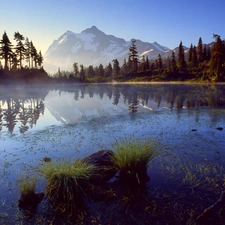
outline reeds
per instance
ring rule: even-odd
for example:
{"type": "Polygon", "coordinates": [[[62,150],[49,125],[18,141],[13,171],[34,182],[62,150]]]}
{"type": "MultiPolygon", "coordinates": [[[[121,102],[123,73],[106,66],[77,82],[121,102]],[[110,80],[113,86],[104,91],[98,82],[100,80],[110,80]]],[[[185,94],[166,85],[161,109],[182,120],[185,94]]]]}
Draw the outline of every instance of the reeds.
{"type": "Polygon", "coordinates": [[[145,181],[149,180],[146,169],[147,169],[147,164],[156,157],[159,153],[158,149],[158,145],[156,141],[148,138],[144,139],[139,139],[131,137],[125,137],[124,139],[120,140],[116,140],[112,145],[113,148],[115,152],[114,154],[115,162],[120,172],[120,175],[121,179],[125,179],[126,181],[130,181],[139,184],[145,181]]]}
{"type": "Polygon", "coordinates": [[[83,197],[85,194],[85,188],[91,185],[89,178],[94,175],[96,170],[95,166],[86,162],[83,160],[70,161],[62,160],[57,162],[44,164],[41,167],[41,172],[43,176],[47,179],[46,190],[46,194],[49,200],[50,206],[57,212],[65,214],[71,216],[79,210],[81,206],[83,201],[83,197]]]}

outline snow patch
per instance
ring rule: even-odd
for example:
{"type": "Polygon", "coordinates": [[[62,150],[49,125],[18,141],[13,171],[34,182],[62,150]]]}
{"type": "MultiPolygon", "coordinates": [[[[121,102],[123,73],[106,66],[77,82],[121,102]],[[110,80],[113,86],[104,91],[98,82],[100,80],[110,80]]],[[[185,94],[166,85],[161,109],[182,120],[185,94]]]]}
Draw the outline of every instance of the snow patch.
{"type": "Polygon", "coordinates": [[[139,56],[142,56],[147,54],[155,50],[151,49],[147,51],[145,51],[139,56]]]}
{"type": "Polygon", "coordinates": [[[94,38],[96,37],[95,35],[90,33],[83,32],[79,34],[78,37],[84,44],[84,50],[87,50],[96,51],[99,44],[100,43],[94,43],[94,38]]]}
{"type": "Polygon", "coordinates": [[[81,47],[81,45],[82,44],[78,43],[75,45],[74,46],[71,51],[73,54],[77,53],[77,52],[81,47]]]}

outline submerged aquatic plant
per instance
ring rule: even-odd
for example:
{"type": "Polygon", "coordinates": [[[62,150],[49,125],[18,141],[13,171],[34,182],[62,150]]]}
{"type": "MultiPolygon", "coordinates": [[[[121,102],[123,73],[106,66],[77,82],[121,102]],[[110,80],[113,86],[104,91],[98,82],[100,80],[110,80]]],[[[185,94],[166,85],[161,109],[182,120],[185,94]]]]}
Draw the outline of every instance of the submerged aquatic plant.
{"type": "Polygon", "coordinates": [[[120,175],[121,179],[139,184],[144,183],[149,180],[146,170],[147,170],[147,164],[156,157],[159,153],[158,146],[159,146],[156,140],[147,138],[142,140],[143,139],[139,139],[131,137],[127,137],[121,140],[117,140],[112,144],[113,150],[114,148],[115,154],[114,152],[115,163],[120,171],[120,175]]]}
{"type": "Polygon", "coordinates": [[[46,194],[49,200],[51,208],[52,208],[57,212],[65,214],[71,216],[80,209],[83,199],[84,194],[85,196],[85,188],[91,185],[90,181],[90,177],[94,175],[96,170],[95,166],[86,162],[83,160],[76,160],[75,162],[71,161],[62,160],[54,163],[43,164],[41,167],[41,173],[47,180],[46,190],[46,194]]]}

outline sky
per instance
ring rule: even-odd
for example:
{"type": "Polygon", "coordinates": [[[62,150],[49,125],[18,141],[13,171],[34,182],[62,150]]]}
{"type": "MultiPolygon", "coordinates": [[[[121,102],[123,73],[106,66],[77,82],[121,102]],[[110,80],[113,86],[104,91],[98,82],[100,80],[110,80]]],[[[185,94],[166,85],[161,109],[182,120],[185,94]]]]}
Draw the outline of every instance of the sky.
{"type": "Polygon", "coordinates": [[[16,31],[20,32],[24,37],[28,37],[33,43],[37,50],[42,52],[43,56],[54,40],[56,40],[68,30],[78,33],[94,25],[106,34],[110,34],[124,39],[128,41],[133,38],[152,43],[156,41],[161,45],[173,49],[178,46],[181,40],[183,45],[189,47],[191,43],[196,46],[199,38],[202,38],[203,43],[209,43],[213,41],[213,33],[220,35],[222,39],[225,39],[225,0],[0,0],[0,40],[5,30],[12,44],[14,43],[13,36],[16,31]]]}

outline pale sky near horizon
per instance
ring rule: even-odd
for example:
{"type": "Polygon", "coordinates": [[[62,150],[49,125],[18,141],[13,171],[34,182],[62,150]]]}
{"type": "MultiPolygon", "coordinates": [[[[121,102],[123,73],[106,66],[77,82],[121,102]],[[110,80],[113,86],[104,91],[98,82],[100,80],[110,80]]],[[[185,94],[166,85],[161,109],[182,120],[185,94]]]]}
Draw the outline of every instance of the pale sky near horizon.
{"type": "Polygon", "coordinates": [[[13,42],[13,34],[17,31],[32,40],[38,51],[41,49],[43,56],[49,46],[64,33],[68,30],[78,33],[94,25],[99,29],[105,33],[129,40],[132,38],[139,39],[146,42],[156,42],[171,49],[177,47],[181,40],[184,46],[189,47],[191,43],[196,46],[200,36],[202,39],[203,43],[209,43],[213,41],[213,33],[221,35],[221,39],[225,39],[225,0],[0,0],[0,39],[2,38],[2,34],[6,31],[11,42],[13,42]]]}

